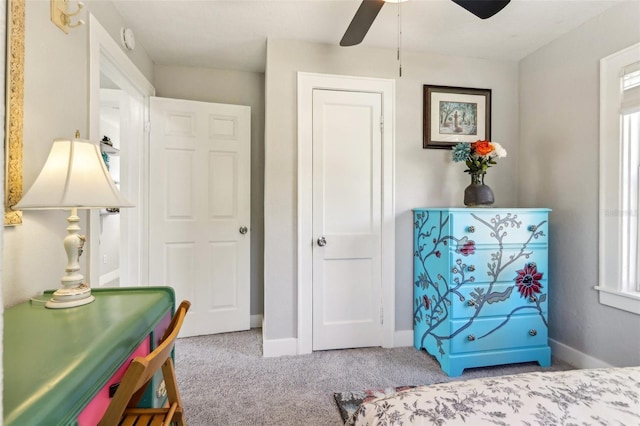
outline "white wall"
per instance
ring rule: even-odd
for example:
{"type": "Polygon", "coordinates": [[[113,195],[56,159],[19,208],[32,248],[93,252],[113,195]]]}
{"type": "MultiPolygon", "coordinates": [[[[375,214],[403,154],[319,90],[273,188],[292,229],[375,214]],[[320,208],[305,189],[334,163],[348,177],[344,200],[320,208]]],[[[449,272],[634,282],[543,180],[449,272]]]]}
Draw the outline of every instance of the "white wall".
{"type": "MultiPolygon", "coordinates": [[[[53,140],[59,137],[73,137],[77,128],[83,137],[88,135],[89,111],[88,79],[89,29],[87,24],[65,34],[50,21],[50,3],[45,1],[27,0],[26,4],[25,45],[24,154],[23,160],[25,192],[32,184],[45,161],[53,140]]],[[[11,306],[24,301],[46,289],[57,288],[67,262],[62,243],[66,231],[68,211],[29,211],[24,213],[22,225],[5,228],[3,257],[2,286],[5,306],[11,306]]],[[[89,10],[93,13],[114,38],[123,24],[111,2],[102,1],[86,2],[84,10],[79,17],[88,22],[89,10]]],[[[134,52],[126,52],[139,69],[153,82],[152,63],[140,45],[134,52]]],[[[82,273],[87,276],[88,252],[81,259],[82,273]]],[[[81,226],[84,232],[88,229],[85,213],[81,212],[81,226]]]]}
{"type": "Polygon", "coordinates": [[[518,199],[521,206],[545,206],[553,209],[550,218],[550,308],[549,317],[551,338],[590,356],[616,366],[640,365],[640,316],[598,304],[598,293],[592,288],[598,284],[598,254],[599,86],[599,60],[640,40],[640,1],[631,1],[615,7],[522,60],[520,64],[520,143],[518,161],[518,199]]]}
{"type": "Polygon", "coordinates": [[[501,62],[453,56],[434,55],[403,52],[403,77],[399,78],[395,50],[339,47],[294,41],[268,40],[265,90],[266,94],[265,145],[265,237],[264,246],[265,314],[264,335],[267,340],[291,339],[297,337],[297,284],[296,277],[297,159],[296,75],[297,71],[390,78],[396,78],[396,144],[395,148],[396,270],[396,330],[411,330],[413,298],[412,257],[412,208],[430,206],[462,206],[463,191],[470,179],[463,171],[465,165],[451,163],[449,150],[422,149],[423,84],[431,84],[493,89],[493,120],[492,139],[503,144],[510,156],[488,172],[487,182],[494,190],[498,206],[515,206],[518,112],[518,68],[516,62],[501,62]]]}
{"type": "Polygon", "coordinates": [[[157,65],[154,68],[156,94],[160,97],[229,104],[246,105],[251,106],[251,241],[250,314],[255,315],[263,315],[263,253],[264,189],[264,73],[157,65]]]}

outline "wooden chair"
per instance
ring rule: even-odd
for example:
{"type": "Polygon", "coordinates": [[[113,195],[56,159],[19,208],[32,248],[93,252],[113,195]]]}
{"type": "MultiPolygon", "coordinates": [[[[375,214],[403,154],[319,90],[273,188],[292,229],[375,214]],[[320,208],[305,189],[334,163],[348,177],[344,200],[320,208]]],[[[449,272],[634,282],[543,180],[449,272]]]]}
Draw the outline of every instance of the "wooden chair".
{"type": "Polygon", "coordinates": [[[150,425],[169,425],[173,423],[185,426],[182,404],[177,385],[176,377],[171,353],[177,336],[190,306],[190,302],[184,300],[177,309],[158,347],[147,356],[135,358],[127,369],[121,383],[98,426],[133,425],[139,426],[150,425]],[[139,402],[154,375],[161,367],[167,392],[168,402],[166,408],[136,408],[139,402]]]}

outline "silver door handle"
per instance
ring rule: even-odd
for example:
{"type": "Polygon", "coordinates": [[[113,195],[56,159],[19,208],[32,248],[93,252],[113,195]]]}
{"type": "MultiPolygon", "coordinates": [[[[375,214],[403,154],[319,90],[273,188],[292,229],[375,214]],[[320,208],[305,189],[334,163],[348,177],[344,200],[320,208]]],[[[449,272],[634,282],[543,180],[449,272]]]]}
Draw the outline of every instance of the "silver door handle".
{"type": "Polygon", "coordinates": [[[323,236],[319,238],[318,238],[317,242],[318,246],[323,247],[327,244],[326,238],[323,236]]]}
{"type": "Polygon", "coordinates": [[[239,232],[244,235],[245,234],[248,232],[248,228],[245,226],[243,226],[239,228],[239,232]]]}

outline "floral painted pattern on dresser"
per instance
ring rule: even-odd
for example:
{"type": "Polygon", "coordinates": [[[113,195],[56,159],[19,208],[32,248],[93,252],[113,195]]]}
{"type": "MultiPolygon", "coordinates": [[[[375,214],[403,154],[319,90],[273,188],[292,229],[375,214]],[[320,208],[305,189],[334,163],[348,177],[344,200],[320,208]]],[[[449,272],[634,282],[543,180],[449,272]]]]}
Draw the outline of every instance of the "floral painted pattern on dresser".
{"type": "Polygon", "coordinates": [[[547,299],[547,290],[543,282],[547,271],[541,270],[535,261],[535,243],[546,236],[543,229],[546,219],[533,224],[523,222],[517,213],[499,212],[492,215],[471,213],[463,235],[450,230],[454,228],[449,221],[452,217],[445,212],[436,210],[421,210],[414,214],[414,266],[415,286],[420,296],[414,298],[413,326],[420,325],[419,347],[425,347],[426,339],[435,339],[440,356],[445,355],[448,347],[445,343],[471,327],[486,312],[501,303],[506,310],[498,322],[480,335],[469,335],[468,340],[482,340],[504,327],[515,315],[537,313],[548,328],[546,313],[542,305],[547,299]],[[452,321],[453,303],[459,302],[467,311],[462,320],[452,321]],[[441,273],[443,262],[448,262],[448,274],[441,273]],[[456,326],[449,328],[442,326],[448,322],[456,326]],[[522,303],[513,300],[517,294],[522,303]],[[483,240],[478,241],[474,234],[483,240]]]}

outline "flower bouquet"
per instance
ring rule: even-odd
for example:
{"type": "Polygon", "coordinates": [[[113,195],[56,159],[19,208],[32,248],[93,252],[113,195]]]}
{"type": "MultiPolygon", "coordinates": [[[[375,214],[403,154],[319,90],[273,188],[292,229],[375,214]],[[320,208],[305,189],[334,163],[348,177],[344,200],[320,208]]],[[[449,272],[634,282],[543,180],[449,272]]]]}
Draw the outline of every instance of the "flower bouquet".
{"type": "Polygon", "coordinates": [[[459,143],[454,146],[452,150],[452,158],[454,162],[466,162],[467,169],[463,171],[471,175],[471,184],[465,190],[465,196],[464,203],[468,206],[489,206],[493,204],[494,200],[493,193],[489,187],[484,184],[484,177],[488,168],[496,164],[496,158],[503,158],[507,156],[507,152],[499,143],[481,140],[471,143],[459,143]]]}

